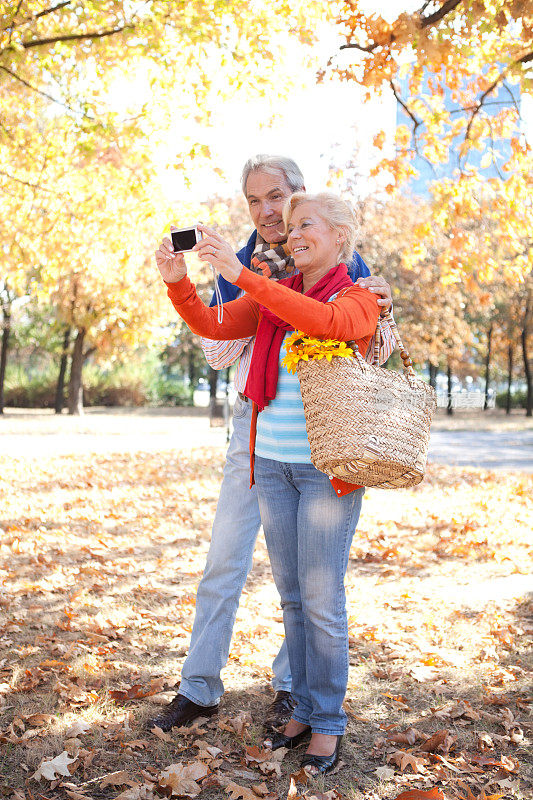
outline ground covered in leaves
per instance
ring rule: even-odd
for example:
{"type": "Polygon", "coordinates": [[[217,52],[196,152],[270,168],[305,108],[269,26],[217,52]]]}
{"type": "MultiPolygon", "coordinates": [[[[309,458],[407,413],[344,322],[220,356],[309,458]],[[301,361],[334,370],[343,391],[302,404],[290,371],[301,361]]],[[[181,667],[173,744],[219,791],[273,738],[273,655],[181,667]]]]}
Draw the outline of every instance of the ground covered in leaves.
{"type": "Polygon", "coordinates": [[[262,537],[258,542],[254,569],[245,588],[225,677],[226,692],[218,717],[169,734],[145,731],[143,722],[173,695],[187,647],[194,613],[195,589],[201,575],[220,481],[223,451],[220,446],[179,452],[54,456],[34,460],[0,455],[0,798],[123,798],[185,797],[277,800],[302,797],[350,800],[404,798],[533,798],[532,596],[528,578],[533,558],[533,479],[528,475],[431,466],[427,480],[416,489],[394,492],[368,490],[351,553],[347,581],[352,669],[346,702],[349,724],[340,769],[320,784],[306,784],[299,770],[299,752],[269,756],[261,747],[260,713],[272,696],[268,684],[271,662],[282,640],[282,622],[262,537]]]}

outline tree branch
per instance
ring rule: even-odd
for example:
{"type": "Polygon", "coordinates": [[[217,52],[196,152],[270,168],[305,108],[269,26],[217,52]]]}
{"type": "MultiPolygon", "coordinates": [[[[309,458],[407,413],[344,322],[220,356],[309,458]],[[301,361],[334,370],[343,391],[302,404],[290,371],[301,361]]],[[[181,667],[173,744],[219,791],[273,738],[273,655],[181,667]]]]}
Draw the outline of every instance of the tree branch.
{"type": "Polygon", "coordinates": [[[123,26],[104,31],[82,34],[69,34],[42,39],[36,39],[21,43],[25,49],[63,42],[71,41],[94,40],[115,35],[129,28],[134,31],[134,25],[123,25],[123,26]]]}
{"type": "Polygon", "coordinates": [[[47,188],[38,184],[34,184],[23,180],[16,177],[0,169],[0,174],[10,179],[11,180],[26,186],[33,189],[37,189],[48,192],[53,193],[53,190],[47,188]]]}
{"type": "Polygon", "coordinates": [[[18,6],[12,15],[12,22],[2,29],[3,32],[13,27],[13,21],[18,13],[22,4],[23,0],[19,0],[18,6]]]}
{"type": "Polygon", "coordinates": [[[32,17],[27,18],[25,21],[32,21],[36,19],[41,18],[50,14],[58,10],[71,4],[71,0],[66,0],[63,2],[61,2],[56,5],[42,11],[36,14],[32,17]]]}
{"type": "MultiPolygon", "coordinates": [[[[418,15],[419,24],[421,29],[425,29],[434,25],[454,10],[457,6],[461,4],[462,0],[447,0],[440,9],[427,17],[423,17],[422,14],[429,4],[429,2],[425,2],[419,11],[412,15],[412,17],[418,15]]],[[[378,47],[383,45],[379,43],[375,42],[365,46],[359,44],[354,42],[350,42],[340,46],[339,50],[348,49],[355,49],[368,53],[372,52],[378,47]]],[[[392,33],[387,44],[392,44],[395,40],[396,36],[392,33]]]]}
{"type": "MultiPolygon", "coordinates": [[[[356,49],[365,52],[371,52],[376,49],[379,45],[375,42],[370,45],[364,46],[358,44],[354,42],[350,42],[340,46],[339,50],[350,49],[356,49]]],[[[390,42],[394,41],[394,37],[391,35],[390,42]]]]}
{"type": "Polygon", "coordinates": [[[43,96],[53,102],[62,106],[77,115],[81,114],[82,116],[94,121],[95,118],[84,112],[77,111],[66,103],[52,96],[40,89],[34,86],[8,68],[0,64],[0,70],[2,70],[31,90],[43,96]]]}
{"type": "Polygon", "coordinates": [[[465,133],[464,141],[468,141],[469,139],[471,127],[475,118],[481,110],[484,104],[484,101],[488,95],[490,95],[503,79],[504,79],[509,67],[507,67],[501,72],[495,80],[482,94],[477,102],[475,107],[470,117],[465,133]]]}
{"type": "Polygon", "coordinates": [[[417,119],[413,113],[407,105],[402,99],[399,94],[397,87],[395,85],[393,80],[390,80],[389,82],[396,100],[402,107],[406,113],[414,123],[413,132],[413,137],[415,137],[416,131],[421,124],[421,121],[417,119]]]}
{"type": "Polygon", "coordinates": [[[454,10],[457,6],[461,4],[462,0],[446,0],[446,2],[435,12],[427,17],[420,16],[420,24],[423,29],[434,25],[454,10]]]}

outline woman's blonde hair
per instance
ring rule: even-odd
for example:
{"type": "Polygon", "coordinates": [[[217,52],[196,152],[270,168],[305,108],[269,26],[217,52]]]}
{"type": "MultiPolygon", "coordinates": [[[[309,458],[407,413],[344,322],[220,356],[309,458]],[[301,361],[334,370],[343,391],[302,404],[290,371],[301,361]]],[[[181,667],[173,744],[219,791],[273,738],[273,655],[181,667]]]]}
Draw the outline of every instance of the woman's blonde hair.
{"type": "Polygon", "coordinates": [[[313,203],[318,206],[319,214],[333,230],[337,231],[345,237],[339,255],[339,262],[343,261],[349,263],[353,256],[357,232],[357,224],[354,210],[349,203],[333,193],[326,192],[311,194],[304,192],[295,192],[287,201],[283,210],[283,217],[286,233],[292,214],[296,207],[306,202],[313,203]]]}

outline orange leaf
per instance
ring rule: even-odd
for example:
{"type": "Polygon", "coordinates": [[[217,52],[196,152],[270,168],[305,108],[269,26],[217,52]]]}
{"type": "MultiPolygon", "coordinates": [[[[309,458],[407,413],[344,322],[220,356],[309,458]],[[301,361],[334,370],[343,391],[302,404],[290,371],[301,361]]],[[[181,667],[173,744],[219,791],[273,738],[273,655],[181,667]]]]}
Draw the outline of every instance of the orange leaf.
{"type": "Polygon", "coordinates": [[[433,788],[429,790],[418,790],[420,789],[408,790],[403,792],[394,799],[397,800],[446,800],[444,795],[438,788],[433,788]]]}

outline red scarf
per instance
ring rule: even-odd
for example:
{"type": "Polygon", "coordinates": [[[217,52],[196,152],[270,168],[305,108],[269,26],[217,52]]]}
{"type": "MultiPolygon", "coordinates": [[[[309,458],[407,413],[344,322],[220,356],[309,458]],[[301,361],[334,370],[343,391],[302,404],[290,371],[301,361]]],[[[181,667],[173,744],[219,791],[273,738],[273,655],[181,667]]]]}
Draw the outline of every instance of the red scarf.
{"type": "MultiPolygon", "coordinates": [[[[260,412],[276,396],[279,367],[279,356],[282,342],[287,331],[293,331],[294,327],[280,318],[264,306],[259,306],[262,316],[258,326],[251,364],[244,393],[256,403],[260,412]]],[[[304,295],[325,303],[333,295],[342,289],[353,285],[345,264],[340,264],[329,271],[304,295]]],[[[301,294],[303,283],[302,273],[297,274],[278,282],[301,294]]]]}

